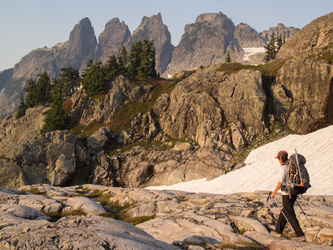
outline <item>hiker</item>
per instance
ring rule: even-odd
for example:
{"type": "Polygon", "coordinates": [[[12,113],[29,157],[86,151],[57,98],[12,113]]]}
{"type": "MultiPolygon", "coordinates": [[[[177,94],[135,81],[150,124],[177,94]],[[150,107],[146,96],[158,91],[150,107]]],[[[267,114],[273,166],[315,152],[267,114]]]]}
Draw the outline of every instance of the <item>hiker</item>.
{"type": "Polygon", "coordinates": [[[276,226],[275,233],[274,230],[271,234],[277,237],[281,237],[283,231],[285,227],[287,222],[289,222],[293,229],[296,234],[296,238],[292,238],[297,241],[305,241],[304,233],[301,229],[294,210],[294,204],[297,198],[297,194],[289,194],[285,189],[289,181],[288,155],[287,151],[280,150],[275,158],[279,161],[280,165],[279,174],[279,179],[275,189],[270,196],[273,200],[275,195],[281,188],[282,192],[282,203],[283,207],[280,213],[276,226]]]}

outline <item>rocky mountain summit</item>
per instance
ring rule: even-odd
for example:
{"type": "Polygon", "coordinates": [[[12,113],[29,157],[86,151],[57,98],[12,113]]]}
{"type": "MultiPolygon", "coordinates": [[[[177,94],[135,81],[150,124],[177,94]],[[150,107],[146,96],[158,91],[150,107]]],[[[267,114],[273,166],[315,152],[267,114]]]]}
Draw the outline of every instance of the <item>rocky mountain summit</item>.
{"type": "Polygon", "coordinates": [[[184,33],[180,42],[173,52],[171,61],[167,71],[171,75],[182,70],[191,70],[200,66],[201,65],[209,65],[224,62],[226,55],[229,50],[233,60],[240,61],[243,57],[243,53],[241,48],[237,39],[234,38],[235,26],[231,19],[220,12],[216,14],[215,13],[203,14],[198,16],[194,24],[189,24],[185,26],[184,33]]]}
{"type": "Polygon", "coordinates": [[[265,44],[269,41],[271,35],[274,33],[276,37],[282,36],[281,37],[286,39],[287,40],[291,37],[295,35],[300,29],[299,28],[291,27],[286,27],[284,24],[280,23],[276,26],[278,27],[272,27],[268,29],[270,30],[265,30],[259,33],[260,37],[264,40],[265,44]]]}
{"type": "Polygon", "coordinates": [[[227,247],[250,248],[257,249],[268,248],[291,249],[331,249],[333,233],[332,217],[333,201],[331,196],[304,196],[300,204],[306,212],[307,218],[300,213],[300,209],[296,208],[300,223],[305,233],[307,242],[296,242],[292,240],[292,230],[288,225],[282,238],[277,238],[269,233],[275,228],[273,223],[281,210],[276,202],[280,202],[281,197],[277,197],[276,201],[266,201],[268,193],[263,191],[225,195],[196,194],[177,191],[159,191],[140,189],[126,189],[92,185],[76,186],[64,188],[54,187],[47,185],[24,186],[19,190],[1,189],[0,194],[1,203],[0,207],[1,227],[0,245],[2,249],[21,249],[26,248],[43,249],[64,248],[111,249],[115,246],[120,249],[223,249],[227,247]],[[309,225],[309,218],[314,228],[309,225]]]}

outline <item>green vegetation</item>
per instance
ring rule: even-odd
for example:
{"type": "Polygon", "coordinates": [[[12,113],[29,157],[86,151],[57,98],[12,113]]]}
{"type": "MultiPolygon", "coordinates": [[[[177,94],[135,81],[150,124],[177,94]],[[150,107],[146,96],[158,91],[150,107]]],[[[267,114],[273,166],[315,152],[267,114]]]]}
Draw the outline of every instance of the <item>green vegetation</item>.
{"type": "Polygon", "coordinates": [[[18,108],[17,107],[17,112],[15,118],[18,119],[23,116],[24,116],[27,109],[27,107],[24,101],[23,93],[21,92],[20,102],[18,108]]]}
{"type": "Polygon", "coordinates": [[[286,37],[282,38],[281,33],[277,39],[274,32],[273,32],[270,37],[270,39],[269,43],[265,46],[264,46],[266,50],[264,59],[266,63],[276,58],[276,55],[282,46],[285,42],[285,38],[286,37]]]}
{"type": "Polygon", "coordinates": [[[227,63],[231,63],[231,60],[230,51],[228,50],[225,61],[227,63]]]}
{"type": "Polygon", "coordinates": [[[331,65],[333,64],[333,43],[330,43],[329,45],[325,47],[316,55],[311,55],[308,57],[318,60],[323,61],[331,65]]]}

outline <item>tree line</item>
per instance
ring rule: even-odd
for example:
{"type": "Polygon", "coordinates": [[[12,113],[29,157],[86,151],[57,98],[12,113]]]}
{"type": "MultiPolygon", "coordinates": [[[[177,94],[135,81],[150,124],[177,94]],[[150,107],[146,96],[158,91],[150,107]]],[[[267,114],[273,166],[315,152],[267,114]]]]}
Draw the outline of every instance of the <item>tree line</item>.
{"type": "Polygon", "coordinates": [[[66,125],[65,112],[62,107],[64,100],[71,96],[78,88],[82,87],[88,96],[92,96],[98,94],[105,94],[108,89],[109,82],[113,80],[121,74],[130,78],[153,78],[158,77],[155,67],[156,67],[154,41],[143,40],[145,41],[139,41],[132,45],[129,55],[124,45],[121,50],[118,58],[114,55],[110,57],[108,61],[103,65],[100,61],[89,60],[82,75],[80,76],[78,69],[70,66],[62,68],[58,78],[50,79],[46,72],[38,75],[38,80],[32,78],[27,81],[27,86],[24,90],[26,93],[26,97],[21,93],[20,102],[17,109],[16,118],[24,116],[27,109],[39,105],[44,105],[48,103],[52,103],[51,109],[47,111],[43,127],[41,131],[43,133],[59,129],[64,129],[66,125]]]}

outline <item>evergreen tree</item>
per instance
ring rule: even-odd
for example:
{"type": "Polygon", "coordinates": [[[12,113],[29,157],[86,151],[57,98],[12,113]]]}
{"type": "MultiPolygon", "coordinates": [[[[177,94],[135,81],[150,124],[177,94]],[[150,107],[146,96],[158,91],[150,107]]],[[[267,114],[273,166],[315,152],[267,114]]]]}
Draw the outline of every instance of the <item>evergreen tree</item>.
{"type": "Polygon", "coordinates": [[[87,66],[85,70],[83,75],[82,84],[83,88],[88,95],[92,96],[96,94],[104,94],[107,90],[107,82],[105,79],[105,71],[102,66],[102,63],[97,61],[94,63],[92,59],[90,59],[87,64],[87,66]]]}
{"type": "Polygon", "coordinates": [[[276,46],[277,53],[279,51],[283,44],[283,39],[281,33],[277,39],[277,48],[276,46]]]}
{"type": "Polygon", "coordinates": [[[55,88],[54,93],[54,102],[51,108],[46,112],[46,116],[44,120],[44,124],[41,130],[41,133],[46,133],[52,131],[65,129],[66,127],[66,121],[65,112],[63,109],[63,101],[64,83],[61,81],[59,81],[55,88]]]}
{"type": "Polygon", "coordinates": [[[127,69],[130,76],[135,77],[145,78],[150,77],[157,77],[157,73],[155,68],[156,64],[155,53],[154,42],[152,41],[144,40],[143,42],[139,41],[132,46],[129,57],[129,63],[127,69]]]}
{"type": "Polygon", "coordinates": [[[120,54],[118,60],[119,65],[125,68],[126,67],[128,62],[128,58],[127,51],[125,46],[123,46],[120,52],[120,54]]]}
{"type": "Polygon", "coordinates": [[[105,66],[104,67],[105,80],[108,82],[109,82],[115,79],[121,72],[120,66],[117,61],[117,59],[114,54],[113,56],[109,57],[109,59],[105,66]]]}
{"type": "Polygon", "coordinates": [[[36,80],[35,80],[31,78],[28,80],[27,87],[24,89],[27,94],[26,97],[26,105],[29,109],[29,107],[33,107],[37,105],[38,101],[37,91],[37,87],[36,80]]]}
{"type": "Polygon", "coordinates": [[[157,73],[155,68],[156,66],[155,49],[154,45],[154,41],[152,39],[151,41],[145,40],[144,43],[144,50],[146,54],[148,63],[148,76],[153,78],[157,77],[157,73]]]}
{"type": "Polygon", "coordinates": [[[18,108],[17,107],[16,119],[20,119],[19,118],[24,116],[27,109],[27,107],[24,101],[23,93],[21,92],[20,102],[18,108]]]}
{"type": "Polygon", "coordinates": [[[64,85],[64,95],[69,97],[69,96],[73,95],[76,90],[76,89],[80,87],[80,76],[77,68],[74,68],[70,66],[62,68],[61,67],[60,80],[61,81],[62,81],[64,85]]]}
{"type": "Polygon", "coordinates": [[[42,105],[48,102],[51,102],[51,88],[50,79],[45,71],[41,74],[39,74],[39,78],[37,82],[37,105],[40,104],[42,105]]]}
{"type": "Polygon", "coordinates": [[[266,50],[264,59],[266,63],[276,58],[277,51],[275,43],[276,43],[276,40],[275,33],[273,32],[270,37],[270,39],[269,43],[265,46],[264,46],[266,50]]]}
{"type": "Polygon", "coordinates": [[[130,53],[128,58],[128,62],[127,71],[129,75],[130,76],[134,78],[135,77],[138,75],[138,69],[140,68],[141,64],[141,58],[143,50],[142,42],[140,41],[139,41],[132,45],[130,53]]]}
{"type": "Polygon", "coordinates": [[[228,50],[225,61],[227,63],[231,63],[231,60],[230,51],[228,50]]]}

